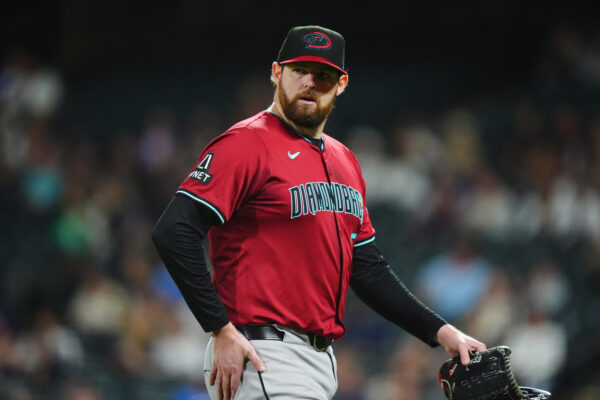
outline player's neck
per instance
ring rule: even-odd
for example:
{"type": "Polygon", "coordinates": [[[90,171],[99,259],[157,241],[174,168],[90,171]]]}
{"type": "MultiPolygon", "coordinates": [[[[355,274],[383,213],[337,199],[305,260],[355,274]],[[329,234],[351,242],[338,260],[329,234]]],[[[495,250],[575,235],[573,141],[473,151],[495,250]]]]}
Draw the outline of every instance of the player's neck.
{"type": "Polygon", "coordinates": [[[314,128],[301,127],[289,120],[276,100],[268,110],[269,111],[275,114],[282,120],[295,130],[295,131],[303,136],[314,139],[321,139],[323,130],[325,125],[326,119],[321,123],[318,127],[314,128]]]}

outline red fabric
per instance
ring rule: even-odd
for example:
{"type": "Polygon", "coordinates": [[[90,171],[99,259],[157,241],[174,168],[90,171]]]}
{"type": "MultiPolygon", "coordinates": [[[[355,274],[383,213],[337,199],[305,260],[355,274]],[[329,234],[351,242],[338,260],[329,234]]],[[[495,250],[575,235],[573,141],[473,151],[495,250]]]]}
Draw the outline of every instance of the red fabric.
{"type": "Polygon", "coordinates": [[[330,66],[341,72],[342,74],[347,75],[347,71],[338,66],[334,63],[325,58],[316,56],[300,56],[291,59],[279,62],[283,65],[290,63],[299,62],[316,62],[325,64],[330,66]]]}
{"type": "Polygon", "coordinates": [[[302,138],[276,116],[266,111],[237,124],[208,144],[198,159],[200,166],[209,152],[213,154],[207,170],[211,177],[209,184],[193,178],[185,179],[179,190],[215,207],[226,220],[225,224],[213,226],[209,232],[211,260],[214,268],[214,282],[233,324],[276,323],[339,339],[346,331],[341,323],[351,270],[353,244],[372,238],[375,233],[365,206],[365,184],[355,157],[343,144],[324,134],[324,152],[302,138]],[[328,187],[338,196],[329,202],[324,196],[328,187]],[[340,272],[343,277],[340,297],[340,272]],[[338,242],[338,227],[342,251],[338,242]]]}

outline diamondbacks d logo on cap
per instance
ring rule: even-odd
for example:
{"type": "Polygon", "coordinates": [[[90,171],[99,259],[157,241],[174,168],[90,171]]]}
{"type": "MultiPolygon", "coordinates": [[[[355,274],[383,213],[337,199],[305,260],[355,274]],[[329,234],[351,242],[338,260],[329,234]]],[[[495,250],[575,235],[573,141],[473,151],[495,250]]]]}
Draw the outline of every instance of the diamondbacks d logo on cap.
{"type": "Polygon", "coordinates": [[[290,29],[279,51],[277,58],[277,62],[282,65],[294,62],[316,62],[328,65],[336,69],[342,74],[347,75],[345,68],[345,41],[342,35],[332,30],[315,25],[299,26],[290,29]]]}
{"type": "Polygon", "coordinates": [[[310,32],[302,36],[302,40],[306,43],[306,48],[321,49],[327,49],[331,47],[331,41],[329,37],[323,33],[314,31],[316,32],[310,32]]]}

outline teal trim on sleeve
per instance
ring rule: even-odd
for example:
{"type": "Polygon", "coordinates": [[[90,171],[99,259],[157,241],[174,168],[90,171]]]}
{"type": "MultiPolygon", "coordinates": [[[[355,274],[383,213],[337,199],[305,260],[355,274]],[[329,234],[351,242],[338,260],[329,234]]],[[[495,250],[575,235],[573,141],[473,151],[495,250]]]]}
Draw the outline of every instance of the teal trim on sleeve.
{"type": "Polygon", "coordinates": [[[202,204],[208,208],[216,214],[222,225],[223,224],[227,221],[226,220],[224,216],[218,208],[213,205],[209,202],[187,191],[183,190],[178,190],[176,193],[182,194],[202,204]]]}
{"type": "Polygon", "coordinates": [[[374,236],[370,238],[354,244],[354,247],[358,247],[372,242],[375,240],[375,236],[374,236]]]}

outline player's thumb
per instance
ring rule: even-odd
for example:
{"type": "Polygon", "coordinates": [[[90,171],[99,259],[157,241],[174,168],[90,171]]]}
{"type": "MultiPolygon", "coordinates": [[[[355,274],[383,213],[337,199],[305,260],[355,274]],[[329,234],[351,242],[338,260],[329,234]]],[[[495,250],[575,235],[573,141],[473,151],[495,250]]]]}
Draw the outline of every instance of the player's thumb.
{"type": "Polygon", "coordinates": [[[262,373],[266,370],[266,368],[263,362],[258,355],[253,347],[248,351],[248,352],[246,356],[252,363],[258,371],[262,373]]]}

